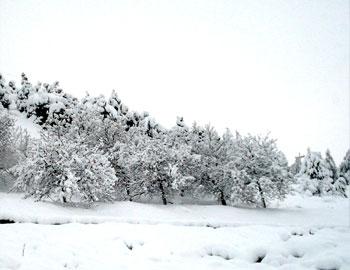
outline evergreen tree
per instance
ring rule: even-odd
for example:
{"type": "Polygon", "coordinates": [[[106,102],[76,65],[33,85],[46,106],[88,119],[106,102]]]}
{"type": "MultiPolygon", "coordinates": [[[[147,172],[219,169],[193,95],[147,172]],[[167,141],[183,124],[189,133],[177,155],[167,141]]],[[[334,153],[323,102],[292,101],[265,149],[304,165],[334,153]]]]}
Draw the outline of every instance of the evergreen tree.
{"type": "Polygon", "coordinates": [[[326,150],[325,162],[327,165],[328,169],[329,169],[331,174],[330,176],[332,179],[332,183],[333,185],[338,178],[338,169],[331,154],[329,149],[326,150]]]}
{"type": "Polygon", "coordinates": [[[346,153],[346,154],[343,160],[340,165],[339,170],[339,176],[344,178],[347,185],[349,185],[350,183],[350,148],[346,153]]]}
{"type": "Polygon", "coordinates": [[[347,186],[346,179],[344,177],[340,176],[335,182],[333,186],[334,194],[337,195],[347,198],[346,189],[347,191],[347,186]]]}
{"type": "Polygon", "coordinates": [[[331,177],[332,173],[328,167],[327,163],[325,161],[322,157],[320,153],[316,152],[311,152],[309,148],[302,164],[300,173],[296,176],[301,186],[302,191],[306,191],[311,193],[312,195],[316,195],[320,196],[332,192],[332,179],[331,177]]]}
{"type": "Polygon", "coordinates": [[[11,99],[11,95],[13,94],[13,90],[10,86],[6,86],[6,83],[4,78],[0,72],[0,104],[3,108],[8,109],[9,109],[12,102],[11,99]]]}
{"type": "Polygon", "coordinates": [[[297,175],[300,172],[302,161],[303,156],[300,156],[300,153],[299,156],[295,157],[295,162],[290,166],[289,170],[293,176],[297,175]]]}

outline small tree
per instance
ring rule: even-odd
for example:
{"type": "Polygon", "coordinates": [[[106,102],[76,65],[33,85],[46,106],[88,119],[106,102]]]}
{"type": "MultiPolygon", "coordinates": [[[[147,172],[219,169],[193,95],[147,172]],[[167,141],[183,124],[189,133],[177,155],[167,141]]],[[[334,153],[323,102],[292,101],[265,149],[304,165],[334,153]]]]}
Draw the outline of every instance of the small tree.
{"type": "Polygon", "coordinates": [[[315,152],[311,152],[309,148],[305,157],[299,174],[296,176],[301,187],[302,191],[306,191],[311,193],[312,195],[316,195],[320,196],[332,192],[332,179],[331,177],[332,173],[329,168],[327,164],[322,157],[321,153],[315,152]]]}

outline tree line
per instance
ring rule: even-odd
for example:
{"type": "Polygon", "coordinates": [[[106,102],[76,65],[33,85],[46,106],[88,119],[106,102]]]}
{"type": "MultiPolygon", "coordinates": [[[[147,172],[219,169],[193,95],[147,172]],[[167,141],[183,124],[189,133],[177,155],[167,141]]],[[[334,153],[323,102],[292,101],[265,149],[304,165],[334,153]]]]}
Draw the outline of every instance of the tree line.
{"type": "Polygon", "coordinates": [[[0,176],[13,191],[20,191],[39,200],[49,199],[58,200],[63,203],[76,202],[89,203],[99,201],[158,199],[164,204],[171,202],[175,196],[199,198],[204,197],[213,198],[223,205],[245,205],[257,207],[267,207],[271,201],[283,198],[294,189],[314,195],[333,195],[346,196],[346,187],[350,181],[350,152],[348,152],[340,168],[337,168],[328,150],[325,159],[318,153],[308,151],[303,161],[299,160],[290,167],[284,154],[278,149],[275,139],[265,136],[233,134],[228,130],[220,135],[212,125],[200,126],[195,123],[188,127],[182,117],[178,117],[175,126],[169,129],[164,128],[146,113],[131,112],[121,101],[114,90],[109,98],[85,96],[81,101],[64,92],[57,83],[32,85],[25,74],[22,74],[21,85],[17,86],[12,82],[7,83],[0,74],[0,176]],[[41,135],[39,139],[31,138],[26,132],[16,128],[9,112],[16,111],[34,119],[41,127],[41,135]]]}

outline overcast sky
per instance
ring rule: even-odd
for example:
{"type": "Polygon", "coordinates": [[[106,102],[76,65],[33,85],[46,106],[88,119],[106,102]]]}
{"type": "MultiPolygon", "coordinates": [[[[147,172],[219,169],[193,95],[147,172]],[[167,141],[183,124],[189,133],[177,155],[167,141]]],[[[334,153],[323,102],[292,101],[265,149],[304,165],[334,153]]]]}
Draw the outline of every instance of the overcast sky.
{"type": "Polygon", "coordinates": [[[263,134],[270,131],[272,136],[278,139],[278,145],[286,154],[289,160],[293,161],[296,154],[305,152],[309,145],[312,150],[324,152],[329,147],[338,164],[349,147],[350,136],[349,97],[349,2],[332,0],[274,1],[233,1],[191,1],[88,1],[60,0],[56,1],[0,0],[0,70],[7,80],[19,80],[20,72],[25,72],[32,81],[52,82],[58,80],[65,91],[81,98],[87,90],[90,94],[109,96],[112,89],[116,89],[123,102],[132,110],[147,111],[164,126],[169,127],[175,124],[176,116],[183,116],[189,126],[194,120],[201,124],[212,123],[221,133],[226,127],[246,133],[263,134]]]}

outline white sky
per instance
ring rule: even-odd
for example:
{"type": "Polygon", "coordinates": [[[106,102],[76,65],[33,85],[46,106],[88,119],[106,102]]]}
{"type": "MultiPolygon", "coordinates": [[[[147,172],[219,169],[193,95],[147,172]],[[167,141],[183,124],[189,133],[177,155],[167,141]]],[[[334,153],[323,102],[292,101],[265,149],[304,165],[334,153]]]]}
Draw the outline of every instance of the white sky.
{"type": "Polygon", "coordinates": [[[272,137],[278,138],[278,145],[292,162],[298,152],[304,153],[309,145],[312,150],[324,152],[329,147],[338,164],[349,147],[350,136],[349,97],[349,2],[332,0],[274,1],[263,0],[209,1],[169,1],[89,1],[59,0],[55,1],[11,0],[0,0],[0,70],[8,80],[19,80],[20,72],[25,72],[33,82],[39,81],[52,82],[58,80],[65,91],[81,98],[87,90],[91,94],[109,96],[112,89],[116,89],[123,102],[133,110],[150,112],[153,117],[163,125],[169,127],[175,124],[176,116],[182,115],[189,126],[195,120],[201,124],[211,123],[221,132],[227,127],[233,130],[264,134],[270,130],[272,137]]]}

